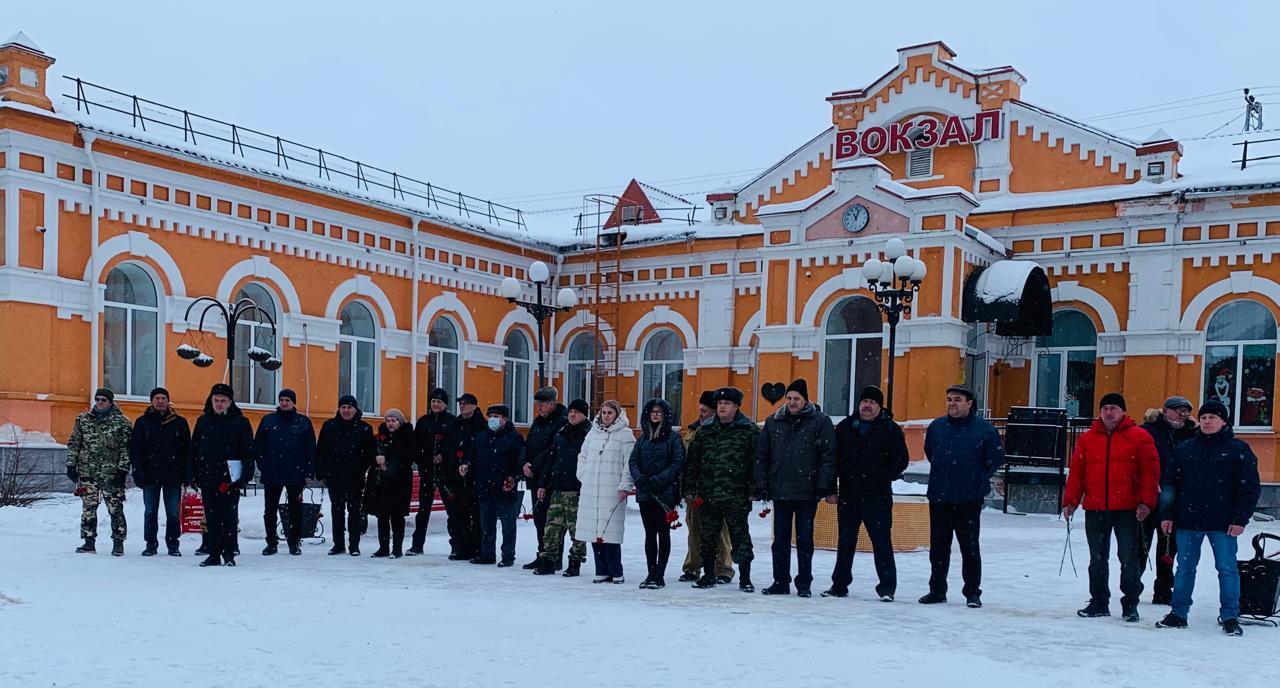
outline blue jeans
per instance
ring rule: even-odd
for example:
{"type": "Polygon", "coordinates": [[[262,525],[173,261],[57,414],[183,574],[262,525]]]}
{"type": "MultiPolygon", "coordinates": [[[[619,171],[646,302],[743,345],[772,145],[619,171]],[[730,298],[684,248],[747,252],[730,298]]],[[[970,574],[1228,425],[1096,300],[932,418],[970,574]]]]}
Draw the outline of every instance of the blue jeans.
{"type": "Polygon", "coordinates": [[[1177,550],[1177,564],[1172,601],[1172,612],[1186,620],[1191,606],[1197,568],[1200,558],[1203,539],[1208,538],[1214,558],[1219,581],[1220,603],[1219,620],[1236,619],[1239,615],[1240,581],[1237,560],[1238,539],[1222,531],[1197,531],[1180,529],[1175,532],[1177,550]]]}
{"type": "Polygon", "coordinates": [[[482,498],[479,501],[481,539],[479,556],[483,559],[495,559],[496,533],[495,521],[499,521],[502,529],[501,561],[514,562],[516,537],[516,519],[521,506],[520,492],[514,492],[513,496],[496,499],[482,498]]]}
{"type": "Polygon", "coordinates": [[[144,512],[144,539],[148,547],[158,547],[158,518],[159,504],[162,493],[166,518],[165,539],[166,545],[171,549],[177,549],[179,545],[180,531],[180,506],[182,490],[181,484],[143,486],[144,512]]]}

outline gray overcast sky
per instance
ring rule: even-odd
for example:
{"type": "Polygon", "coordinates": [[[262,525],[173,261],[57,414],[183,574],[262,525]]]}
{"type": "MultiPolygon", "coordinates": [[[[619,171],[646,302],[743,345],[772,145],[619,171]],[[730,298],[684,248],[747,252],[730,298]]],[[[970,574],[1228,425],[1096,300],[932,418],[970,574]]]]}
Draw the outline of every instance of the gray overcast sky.
{"type": "Polygon", "coordinates": [[[222,0],[216,3],[44,1],[8,4],[0,19],[0,39],[20,29],[59,61],[54,70],[179,107],[270,132],[465,192],[535,210],[579,205],[583,189],[619,192],[632,176],[682,194],[697,194],[765,168],[829,125],[829,92],[866,85],[895,64],[895,48],[940,38],[958,53],[957,63],[972,67],[1012,64],[1028,78],[1023,99],[1080,119],[1202,95],[1188,106],[1093,122],[1140,139],[1161,125],[1176,136],[1203,135],[1242,111],[1237,87],[1269,87],[1267,115],[1280,125],[1280,62],[1274,52],[1280,4],[1270,0],[1052,3],[1014,2],[811,2],[497,3],[289,2],[222,0]]]}

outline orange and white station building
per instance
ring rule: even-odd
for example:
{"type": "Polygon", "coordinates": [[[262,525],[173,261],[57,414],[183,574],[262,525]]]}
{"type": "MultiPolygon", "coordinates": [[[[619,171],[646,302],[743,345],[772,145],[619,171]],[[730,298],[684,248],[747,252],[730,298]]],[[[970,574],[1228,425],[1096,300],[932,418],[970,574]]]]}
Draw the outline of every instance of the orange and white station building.
{"type": "Polygon", "coordinates": [[[578,305],[549,322],[547,376],[567,396],[616,397],[631,413],[650,396],[666,396],[689,423],[700,391],[731,384],[747,391],[746,413],[762,419],[772,406],[758,395],[762,384],[806,377],[814,400],[834,417],[845,416],[861,385],[886,382],[888,329],[860,270],[894,236],[928,268],[910,313],[897,329],[895,415],[908,423],[942,414],[946,386],[967,381],[989,416],[1003,416],[1014,405],[1061,406],[1075,416],[1093,415],[1102,393],[1122,391],[1134,417],[1172,395],[1224,399],[1260,460],[1263,481],[1277,482],[1275,394],[1280,267],[1280,160],[1241,163],[1244,140],[1278,137],[1263,131],[1178,141],[1158,131],[1140,141],[1118,136],[1023,101],[1026,78],[1013,67],[967,70],[940,41],[900,49],[893,67],[861,88],[830,93],[830,125],[752,181],[696,199],[696,219],[669,217],[655,207],[685,201],[633,182],[601,230],[528,226],[520,212],[429,187],[410,193],[407,180],[290,142],[47,73],[54,59],[21,33],[0,48],[0,422],[50,433],[62,442],[96,386],[109,385],[130,417],[141,412],[151,387],[165,385],[183,412],[196,414],[210,385],[227,376],[254,421],[289,386],[315,419],[332,415],[339,393],[355,392],[367,412],[422,413],[431,387],[475,393],[483,405],[506,400],[524,425],[537,377],[537,333],[534,318],[499,294],[503,277],[516,277],[531,299],[530,262],[550,265],[549,293],[571,287],[578,305]],[[979,301],[1016,306],[1029,271],[1047,277],[1052,303],[1052,334],[1018,338],[961,317],[979,301]],[[202,333],[185,311],[200,296],[226,303],[248,296],[273,317],[240,321],[235,366],[227,367],[224,321],[211,312],[202,333]],[[284,367],[271,372],[244,357],[254,343],[276,355],[284,367]],[[174,353],[185,342],[215,358],[200,368],[174,353]]]}

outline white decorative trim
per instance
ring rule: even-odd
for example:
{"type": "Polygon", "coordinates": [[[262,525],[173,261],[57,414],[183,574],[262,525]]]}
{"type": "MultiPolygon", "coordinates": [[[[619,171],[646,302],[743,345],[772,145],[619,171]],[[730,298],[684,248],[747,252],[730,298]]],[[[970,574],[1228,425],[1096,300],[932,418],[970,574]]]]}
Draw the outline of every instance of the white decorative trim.
{"type": "Polygon", "coordinates": [[[763,314],[763,310],[757,310],[745,323],[742,330],[739,334],[737,342],[738,348],[750,349],[750,339],[762,325],[763,314]]]}
{"type": "Polygon", "coordinates": [[[1097,313],[1103,325],[1102,332],[1113,333],[1120,333],[1120,326],[1115,309],[1109,301],[1099,293],[1091,289],[1081,286],[1077,281],[1063,281],[1051,290],[1051,298],[1053,303],[1068,301],[1078,301],[1087,305],[1097,313]]]}
{"type": "Polygon", "coordinates": [[[338,285],[332,293],[325,309],[325,317],[336,320],[340,318],[339,309],[347,298],[354,295],[362,296],[372,301],[381,315],[381,326],[385,328],[396,329],[397,325],[394,308],[384,291],[366,275],[360,274],[352,277],[338,285]]]}
{"type": "MultiPolygon", "coordinates": [[[[594,329],[596,319],[589,311],[580,309],[562,323],[554,335],[551,350],[552,352],[563,353],[568,343],[567,338],[569,334],[579,329],[594,329]]],[[[615,328],[605,320],[600,319],[600,328],[606,348],[613,348],[617,346],[615,328]]]]}
{"type": "Polygon", "coordinates": [[[1269,279],[1255,275],[1250,271],[1231,272],[1230,277],[1214,283],[1203,289],[1188,305],[1179,323],[1179,331],[1198,331],[1198,323],[1211,303],[1221,297],[1230,294],[1244,295],[1255,294],[1268,298],[1275,306],[1280,307],[1280,285],[1269,279]]]}
{"type": "MultiPolygon", "coordinates": [[[[526,310],[522,307],[517,307],[510,310],[498,324],[493,343],[504,347],[505,354],[505,340],[511,330],[518,324],[524,324],[536,337],[538,330],[537,320],[526,310]]],[[[536,340],[530,344],[536,348],[536,340]]],[[[534,352],[536,364],[536,351],[534,352]]]]}
{"type": "Polygon", "coordinates": [[[801,316],[797,324],[801,326],[817,327],[819,315],[827,299],[836,294],[845,291],[851,292],[863,289],[864,284],[861,279],[861,268],[846,268],[840,273],[828,279],[814,290],[806,303],[801,316]]]}
{"type": "Polygon", "coordinates": [[[108,263],[117,256],[126,255],[150,259],[163,275],[168,284],[171,296],[186,297],[185,283],[178,265],[166,250],[143,232],[137,231],[130,231],[125,234],[117,235],[101,243],[98,250],[99,275],[91,276],[92,261],[87,262],[83,274],[83,279],[86,284],[101,283],[108,263]]]}
{"type": "Polygon", "coordinates": [[[476,324],[472,315],[465,305],[459,298],[455,292],[446,291],[428,301],[422,310],[418,322],[425,332],[430,330],[432,321],[437,314],[447,311],[456,314],[461,321],[464,331],[464,336],[467,342],[476,342],[480,341],[476,324]]]}
{"type": "Polygon", "coordinates": [[[271,262],[269,256],[255,255],[236,263],[225,273],[215,293],[219,302],[228,303],[234,298],[233,289],[245,278],[256,277],[269,281],[275,286],[284,302],[281,306],[283,311],[292,314],[299,314],[303,313],[297,291],[286,273],[271,262]]]}
{"type": "Polygon", "coordinates": [[[637,320],[632,327],[626,341],[626,350],[638,350],[640,338],[648,327],[655,325],[671,325],[680,331],[684,339],[684,346],[686,350],[697,348],[697,340],[696,331],[691,323],[680,313],[665,305],[656,306],[637,320]]]}

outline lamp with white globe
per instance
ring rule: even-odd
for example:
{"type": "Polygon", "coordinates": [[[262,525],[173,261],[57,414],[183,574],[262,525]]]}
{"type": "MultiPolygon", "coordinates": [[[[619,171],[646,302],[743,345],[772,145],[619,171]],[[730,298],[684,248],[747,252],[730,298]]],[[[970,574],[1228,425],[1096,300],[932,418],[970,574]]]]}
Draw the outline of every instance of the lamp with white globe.
{"type": "Polygon", "coordinates": [[[514,277],[504,277],[499,287],[499,294],[510,302],[522,307],[533,316],[537,324],[539,388],[546,387],[545,337],[544,336],[545,324],[555,313],[569,311],[577,305],[578,299],[575,291],[568,287],[561,288],[556,294],[554,304],[544,302],[544,290],[551,275],[547,264],[541,261],[535,261],[529,265],[527,273],[534,285],[535,297],[533,301],[525,301],[520,299],[523,289],[521,282],[514,277]]]}
{"type": "Polygon", "coordinates": [[[894,362],[896,350],[896,329],[904,313],[910,314],[915,294],[928,272],[926,264],[921,260],[907,254],[906,244],[901,238],[893,237],[886,242],[883,249],[884,261],[873,256],[862,265],[862,276],[875,299],[880,310],[885,314],[889,327],[889,356],[887,370],[886,409],[892,409],[894,388],[894,362]]]}

